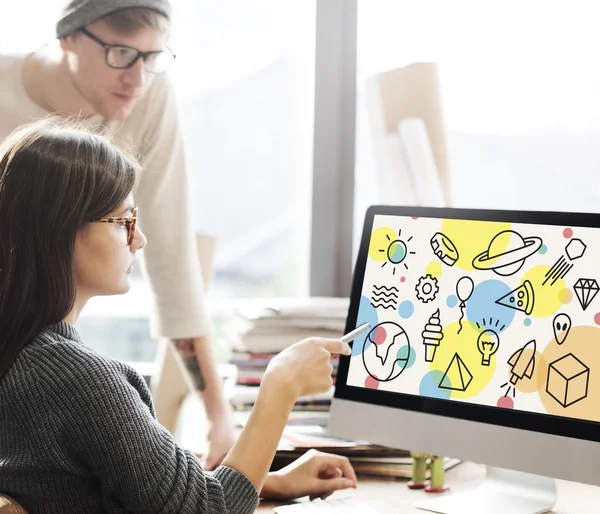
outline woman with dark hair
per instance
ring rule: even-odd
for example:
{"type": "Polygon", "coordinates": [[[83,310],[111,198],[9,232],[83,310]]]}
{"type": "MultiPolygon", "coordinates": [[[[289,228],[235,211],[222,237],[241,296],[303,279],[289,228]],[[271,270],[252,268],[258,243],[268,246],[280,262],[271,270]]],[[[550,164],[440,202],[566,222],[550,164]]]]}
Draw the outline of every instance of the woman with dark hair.
{"type": "Polygon", "coordinates": [[[228,513],[244,514],[255,511],[259,493],[264,497],[290,498],[299,496],[326,497],[335,490],[356,485],[356,477],[347,459],[314,451],[277,473],[267,473],[290,410],[299,396],[327,390],[331,384],[331,353],[350,353],[350,347],[342,341],[313,338],[298,342],[273,359],[264,375],[255,408],[237,442],[215,473],[206,475],[197,456],[175,444],[171,434],[157,422],[150,393],[143,379],[128,365],[101,355],[84,345],[74,325],[87,300],[95,296],[127,293],[135,255],[147,242],[137,225],[133,192],[139,165],[102,137],[49,118],[14,131],[0,146],[0,491],[21,503],[30,512],[58,513],[137,512],[146,514],[171,512],[228,513]]]}

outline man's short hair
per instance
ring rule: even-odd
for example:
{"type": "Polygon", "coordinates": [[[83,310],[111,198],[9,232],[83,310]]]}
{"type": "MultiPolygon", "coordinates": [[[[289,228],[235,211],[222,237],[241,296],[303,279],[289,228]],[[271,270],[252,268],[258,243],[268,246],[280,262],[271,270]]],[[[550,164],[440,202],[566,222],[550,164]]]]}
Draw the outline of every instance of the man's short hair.
{"type": "Polygon", "coordinates": [[[128,34],[133,33],[140,29],[147,28],[152,28],[160,30],[164,32],[168,32],[170,28],[170,20],[160,13],[154,10],[143,8],[131,8],[117,11],[109,14],[97,21],[104,21],[110,28],[119,33],[124,34],[128,34]]]}

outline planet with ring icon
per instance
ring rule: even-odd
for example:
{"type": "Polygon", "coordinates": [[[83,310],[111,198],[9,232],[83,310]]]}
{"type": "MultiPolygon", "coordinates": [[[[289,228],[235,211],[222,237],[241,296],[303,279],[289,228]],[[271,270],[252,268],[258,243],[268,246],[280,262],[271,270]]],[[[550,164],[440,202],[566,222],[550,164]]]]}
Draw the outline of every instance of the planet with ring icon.
{"type": "Polygon", "coordinates": [[[491,241],[488,246],[487,250],[481,253],[474,258],[472,264],[475,269],[482,270],[492,270],[497,274],[503,276],[510,276],[518,272],[523,266],[526,259],[538,251],[543,243],[540,237],[534,236],[523,238],[518,232],[511,230],[506,230],[497,234],[491,241]]]}

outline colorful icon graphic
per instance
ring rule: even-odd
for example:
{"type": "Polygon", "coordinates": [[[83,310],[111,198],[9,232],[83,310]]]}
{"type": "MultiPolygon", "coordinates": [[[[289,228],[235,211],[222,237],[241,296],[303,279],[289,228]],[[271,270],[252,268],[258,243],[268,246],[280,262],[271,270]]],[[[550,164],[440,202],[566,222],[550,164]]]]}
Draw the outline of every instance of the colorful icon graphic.
{"type": "Polygon", "coordinates": [[[582,308],[584,312],[594,299],[598,293],[600,289],[598,282],[594,279],[585,278],[581,278],[577,280],[574,286],[575,293],[582,308]]]}
{"type": "Polygon", "coordinates": [[[459,258],[459,254],[456,247],[449,237],[439,232],[436,232],[430,241],[431,248],[440,261],[448,266],[453,266],[459,258]]]}
{"type": "Polygon", "coordinates": [[[428,274],[419,278],[418,282],[415,287],[416,295],[421,302],[426,303],[434,300],[439,292],[439,287],[437,279],[428,274]]]}
{"type": "Polygon", "coordinates": [[[461,315],[459,319],[459,329],[456,333],[460,334],[462,327],[462,322],[465,313],[464,310],[466,306],[466,302],[468,301],[472,294],[474,289],[474,283],[472,279],[467,276],[463,276],[458,280],[456,287],[456,293],[461,303],[460,303],[459,307],[461,311],[461,315]]]}
{"type": "Polygon", "coordinates": [[[535,370],[535,360],[536,342],[535,340],[531,340],[513,354],[508,361],[508,366],[509,364],[511,374],[510,383],[514,385],[524,377],[531,378],[535,370]],[[531,352],[527,351],[524,350],[531,350],[531,352]]]}
{"type": "Polygon", "coordinates": [[[570,353],[549,364],[549,367],[546,388],[547,393],[561,405],[566,408],[586,398],[588,394],[588,390],[590,374],[590,368],[587,366],[571,353],[570,353]]]}
{"type": "Polygon", "coordinates": [[[455,353],[451,361],[438,386],[441,389],[447,389],[457,391],[465,392],[473,379],[473,376],[457,352],[455,353]]]}
{"type": "Polygon", "coordinates": [[[542,244],[542,239],[535,236],[524,238],[517,232],[510,230],[506,230],[497,234],[490,242],[487,250],[476,256],[473,260],[473,268],[480,270],[492,270],[497,274],[503,276],[510,276],[518,272],[523,266],[526,259],[538,251],[542,244]]]}
{"type": "Polygon", "coordinates": [[[509,308],[524,312],[528,315],[532,314],[535,302],[535,296],[533,287],[529,280],[525,280],[523,284],[509,292],[501,298],[497,299],[495,303],[509,308]]]}
{"type": "Polygon", "coordinates": [[[398,239],[393,240],[388,236],[386,234],[386,239],[391,242],[387,246],[387,248],[380,249],[377,251],[386,253],[387,260],[382,265],[383,268],[389,263],[393,266],[393,270],[392,274],[395,275],[396,271],[396,265],[403,264],[404,268],[409,269],[405,261],[408,255],[414,255],[415,251],[410,251],[408,245],[412,241],[412,236],[405,241],[401,237],[401,230],[398,231],[398,239]]]}
{"type": "Polygon", "coordinates": [[[373,327],[368,334],[363,344],[362,358],[365,369],[371,377],[380,382],[385,382],[390,381],[396,378],[403,372],[407,365],[411,352],[410,345],[410,341],[406,332],[403,327],[396,323],[392,322],[383,322],[373,327]],[[367,352],[367,346],[374,346],[376,356],[384,368],[383,374],[378,366],[377,372],[370,368],[366,358],[367,352]],[[408,351],[400,352],[398,351],[405,346],[408,347],[408,351]]]}
{"type": "Polygon", "coordinates": [[[579,259],[584,255],[587,247],[580,239],[574,238],[569,241],[565,248],[566,257],[562,256],[558,259],[546,274],[546,277],[542,285],[546,285],[550,281],[551,286],[555,284],[559,279],[563,279],[573,267],[572,261],[579,259]]]}
{"type": "Polygon", "coordinates": [[[509,370],[511,374],[510,382],[506,382],[499,387],[503,388],[508,386],[504,396],[507,398],[512,389],[513,399],[516,395],[516,390],[515,386],[519,380],[526,378],[531,379],[535,370],[536,340],[531,340],[511,356],[507,362],[509,366],[509,370]]]}
{"type": "Polygon", "coordinates": [[[572,324],[571,318],[567,314],[561,313],[554,317],[553,324],[554,337],[556,342],[560,345],[563,344],[567,337],[571,328],[572,324]]]}
{"type": "Polygon", "coordinates": [[[442,326],[440,319],[440,311],[438,308],[431,316],[422,333],[423,343],[426,349],[425,354],[425,362],[433,362],[437,348],[443,338],[442,326]]]}
{"type": "Polygon", "coordinates": [[[495,354],[498,350],[500,343],[499,337],[497,333],[491,329],[487,329],[480,334],[477,341],[477,347],[482,356],[482,362],[481,360],[483,366],[489,366],[491,356],[495,354]]]}
{"type": "Polygon", "coordinates": [[[397,303],[399,290],[395,287],[391,286],[392,287],[380,286],[374,285],[372,294],[371,299],[371,305],[376,308],[381,308],[386,309],[390,308],[396,310],[398,307],[397,303]]]}
{"type": "MultiPolygon", "coordinates": [[[[419,211],[417,217],[402,209],[375,209],[367,216],[353,283],[351,306],[348,310],[354,325],[368,322],[370,326],[352,345],[352,357],[343,362],[342,375],[348,385],[377,391],[378,395],[418,395],[427,398],[508,409],[539,414],[551,420],[552,416],[600,422],[600,410],[595,408],[600,398],[600,385],[593,380],[594,360],[600,339],[600,275],[596,270],[595,228],[568,217],[549,217],[539,220],[525,216],[463,216],[461,210],[444,220],[435,209],[419,211]]],[[[331,315],[324,312],[323,326],[331,315]]],[[[503,416],[513,416],[505,410],[503,416]]]]}

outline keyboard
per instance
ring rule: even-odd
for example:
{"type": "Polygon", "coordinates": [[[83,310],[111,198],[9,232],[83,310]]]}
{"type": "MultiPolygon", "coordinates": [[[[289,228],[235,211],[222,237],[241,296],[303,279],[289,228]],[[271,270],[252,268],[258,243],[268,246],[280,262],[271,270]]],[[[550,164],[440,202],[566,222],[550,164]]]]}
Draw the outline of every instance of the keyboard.
{"type": "Polygon", "coordinates": [[[365,503],[352,497],[345,497],[340,498],[323,500],[315,500],[311,502],[300,503],[292,505],[274,508],[274,512],[278,514],[383,514],[377,510],[365,503]]]}

